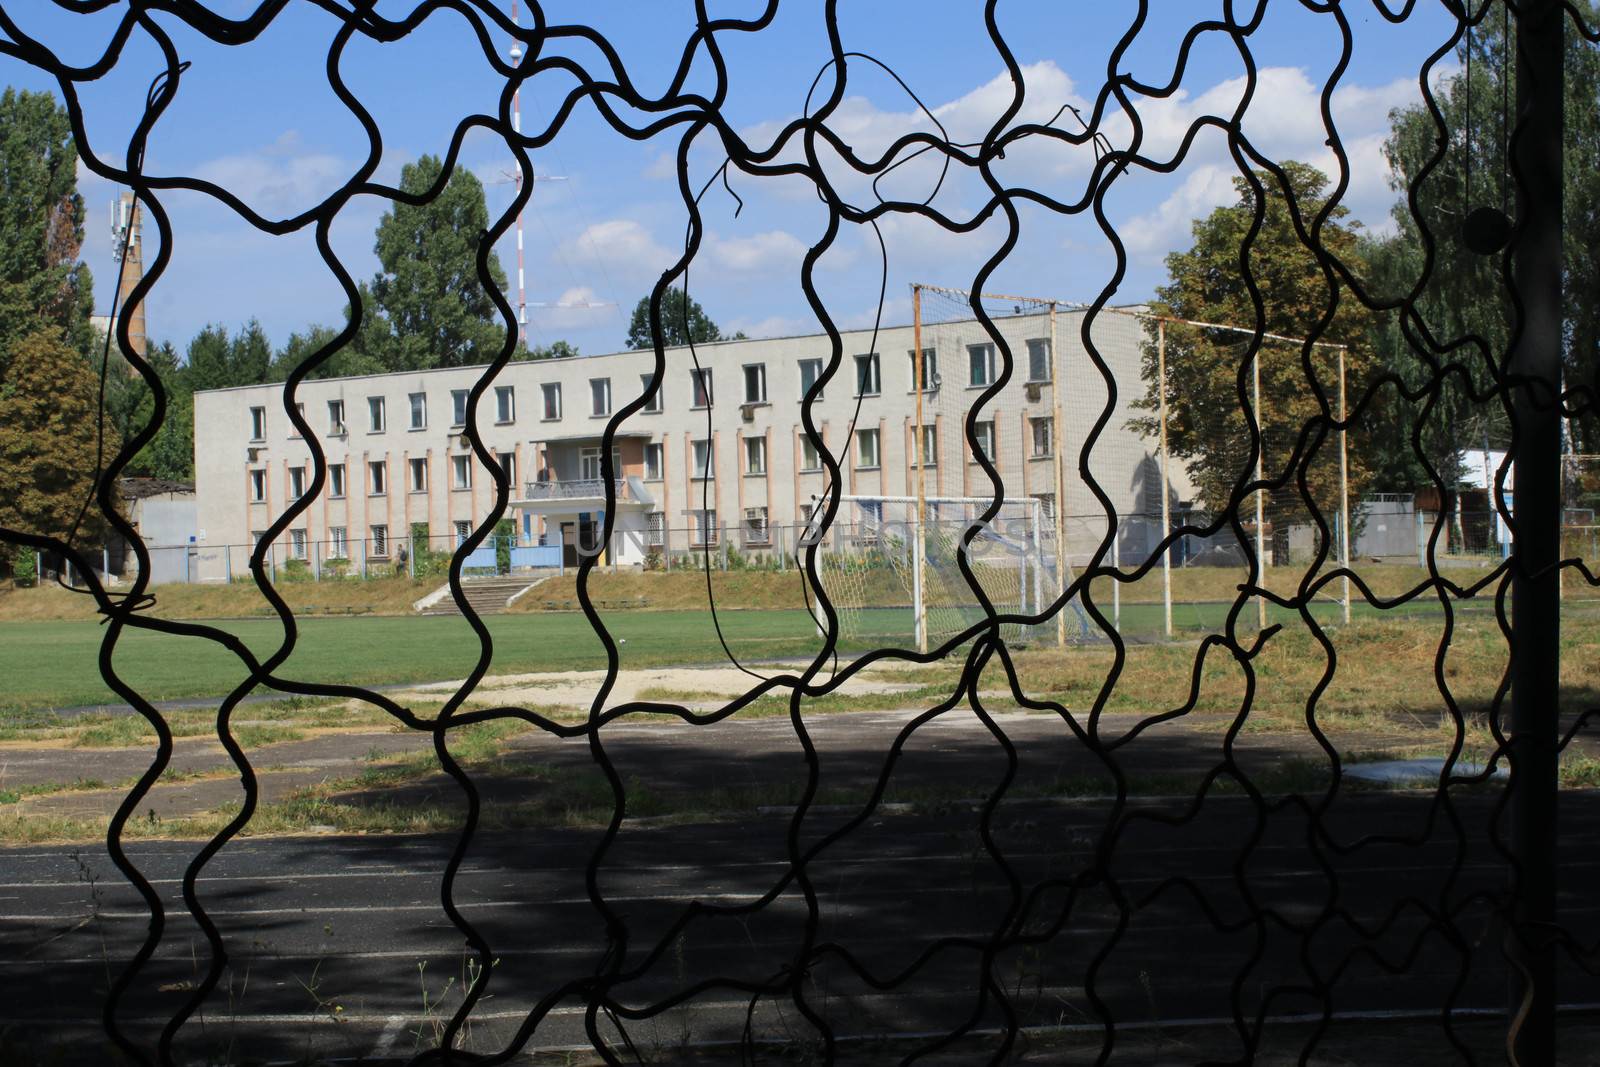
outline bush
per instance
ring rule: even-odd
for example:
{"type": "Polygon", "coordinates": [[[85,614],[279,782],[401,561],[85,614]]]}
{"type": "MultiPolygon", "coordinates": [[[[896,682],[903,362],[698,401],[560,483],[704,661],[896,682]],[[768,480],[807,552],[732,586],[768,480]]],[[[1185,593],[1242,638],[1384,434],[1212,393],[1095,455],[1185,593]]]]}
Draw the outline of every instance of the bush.
{"type": "Polygon", "coordinates": [[[306,560],[295,558],[289,558],[279,570],[278,580],[284,582],[308,581],[310,577],[310,568],[306,560]]]}
{"type": "Polygon", "coordinates": [[[651,551],[645,557],[643,561],[643,569],[647,572],[664,570],[664,560],[661,552],[657,551],[651,551]]]}
{"type": "Polygon", "coordinates": [[[31,587],[37,583],[37,559],[34,552],[24,547],[15,550],[12,559],[12,576],[17,587],[31,587]]]}

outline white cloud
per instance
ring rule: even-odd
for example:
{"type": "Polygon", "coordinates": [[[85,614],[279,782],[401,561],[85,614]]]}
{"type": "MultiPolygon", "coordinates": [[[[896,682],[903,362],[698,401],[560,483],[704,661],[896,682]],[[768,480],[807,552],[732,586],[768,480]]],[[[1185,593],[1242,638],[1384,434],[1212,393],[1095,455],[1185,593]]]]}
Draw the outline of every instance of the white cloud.
{"type": "Polygon", "coordinates": [[[562,255],[576,263],[599,266],[622,275],[635,276],[659,273],[677,258],[675,254],[657,242],[643,225],[633,219],[619,218],[593,224],[585,228],[579,235],[562,246],[562,255]]]}
{"type": "Polygon", "coordinates": [[[723,330],[729,334],[741,332],[752,338],[765,338],[804,335],[818,332],[819,328],[815,319],[774,315],[755,320],[740,318],[732,319],[722,326],[723,330]]]}
{"type": "Polygon", "coordinates": [[[329,153],[306,151],[298,134],[291,129],[272,143],[256,151],[225,156],[199,164],[191,172],[198,178],[215,183],[232,193],[256,211],[269,217],[286,217],[298,214],[315,206],[349,180],[357,165],[329,153]]]}
{"type": "Polygon", "coordinates": [[[703,249],[717,265],[734,271],[754,273],[796,268],[809,247],[792,234],[782,230],[771,230],[742,237],[723,238],[714,233],[708,234],[703,249]]]}

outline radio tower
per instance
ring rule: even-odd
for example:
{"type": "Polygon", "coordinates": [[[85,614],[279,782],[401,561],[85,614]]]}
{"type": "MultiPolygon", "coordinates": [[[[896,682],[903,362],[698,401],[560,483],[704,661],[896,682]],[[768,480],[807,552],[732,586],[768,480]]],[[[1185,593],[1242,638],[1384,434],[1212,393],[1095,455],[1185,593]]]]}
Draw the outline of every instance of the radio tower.
{"type": "MultiPolygon", "coordinates": [[[[516,223],[516,244],[518,299],[518,343],[525,347],[527,326],[524,251],[524,237],[522,208],[519,202],[516,223]]],[[[520,137],[520,78],[513,92],[513,130],[520,137]]],[[[520,65],[523,54],[519,41],[515,37],[508,52],[513,65],[520,65]]],[[[514,25],[521,26],[517,0],[511,0],[510,13],[514,25]]],[[[516,192],[519,196],[523,177],[520,166],[515,169],[516,192]]]]}

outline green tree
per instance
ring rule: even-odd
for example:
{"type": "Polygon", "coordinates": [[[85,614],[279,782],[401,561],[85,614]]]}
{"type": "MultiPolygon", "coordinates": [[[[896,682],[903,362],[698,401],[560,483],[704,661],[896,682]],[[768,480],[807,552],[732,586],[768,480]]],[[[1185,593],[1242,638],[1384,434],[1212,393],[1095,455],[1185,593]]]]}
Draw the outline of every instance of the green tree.
{"type": "Polygon", "coordinates": [[[25,338],[48,326],[56,328],[67,345],[82,355],[88,354],[93,335],[88,322],[93,303],[91,274],[77,259],[83,238],[84,204],[76,188],[77,155],[67,114],[49,94],[7,89],[0,96],[0,382],[5,380],[14,349],[25,338]]]}
{"type": "MultiPolygon", "coordinates": [[[[95,373],[79,352],[66,343],[59,330],[47,329],[30,334],[13,345],[6,383],[0,389],[0,487],[0,525],[36,535],[67,539],[73,534],[72,525],[96,484],[96,441],[84,428],[94,426],[98,417],[98,381],[95,373]]],[[[97,508],[90,506],[76,544],[90,544],[105,531],[97,508]]]]}
{"type": "MultiPolygon", "coordinates": [[[[1253,479],[1249,424],[1237,393],[1242,380],[1247,398],[1253,394],[1247,335],[1175,324],[1167,326],[1168,445],[1173,456],[1188,464],[1204,506],[1215,514],[1229,508],[1237,485],[1253,479]]],[[[1252,327],[1256,317],[1239,258],[1256,213],[1256,194],[1246,178],[1235,178],[1238,200],[1193,223],[1194,247],[1166,257],[1171,283],[1159,289],[1152,311],[1175,318],[1252,327]]],[[[1263,226],[1248,250],[1248,265],[1264,303],[1264,332],[1292,338],[1307,338],[1324,315],[1330,289],[1314,254],[1299,240],[1284,193],[1269,172],[1254,175],[1265,189],[1263,226]]],[[[1263,472],[1269,480],[1281,476],[1304,430],[1321,411],[1298,345],[1266,341],[1259,348],[1262,402],[1258,417],[1263,439],[1263,472]]],[[[1318,340],[1349,345],[1345,363],[1351,397],[1357,396],[1373,362],[1365,342],[1370,317],[1347,292],[1341,292],[1337,317],[1318,340]]],[[[1325,516],[1337,515],[1339,482],[1337,437],[1331,432],[1311,459],[1307,477],[1313,497],[1325,516]]],[[[1325,204],[1326,176],[1310,165],[1291,161],[1283,165],[1298,209],[1308,223],[1325,204]]],[[[1268,511],[1279,551],[1286,547],[1287,526],[1309,521],[1309,514],[1294,482],[1269,496],[1268,511]]],[[[1350,264],[1358,261],[1357,233],[1344,220],[1348,212],[1337,207],[1321,230],[1323,249],[1350,264]]],[[[1337,411],[1338,351],[1320,346],[1311,351],[1312,372],[1337,411]]],[[[1147,394],[1136,405],[1152,412],[1158,405],[1158,370],[1153,328],[1142,362],[1147,394]]],[[[1350,495],[1358,497],[1369,476],[1360,448],[1351,447],[1350,495]]],[[[1154,418],[1143,417],[1134,424],[1151,437],[1157,432],[1154,418]]],[[[1239,506],[1252,519],[1246,496],[1239,506]]]]}
{"type": "MultiPolygon", "coordinates": [[[[273,381],[284,381],[299,364],[336,338],[340,331],[326,326],[312,326],[303,333],[293,333],[274,359],[270,374],[273,381]]],[[[360,376],[384,373],[386,369],[378,359],[353,345],[345,345],[335,351],[307,375],[313,379],[360,376]]]]}
{"type": "MultiPolygon", "coordinates": [[[[490,361],[504,342],[506,326],[477,274],[478,245],[489,223],[482,183],[470,172],[457,167],[436,199],[418,206],[399,203],[383,215],[377,228],[375,249],[381,269],[362,293],[366,315],[357,342],[358,350],[390,371],[471,365],[490,361]]],[[[442,171],[442,161],[430,154],[402,169],[400,188],[409,193],[422,193],[434,184],[442,171]]],[[[489,272],[497,288],[504,289],[506,278],[496,255],[489,254],[489,272]]]]}
{"type": "Polygon", "coordinates": [[[536,345],[530,350],[524,349],[519,358],[537,360],[551,358],[574,358],[580,355],[578,347],[564,340],[557,340],[547,345],[536,345]]]}
{"type": "MultiPolygon", "coordinates": [[[[728,339],[698,302],[687,296],[682,288],[670,287],[663,294],[661,309],[662,345],[666,347],[743,338],[742,332],[728,339]]],[[[655,347],[649,320],[650,297],[641,298],[633,311],[625,343],[628,349],[646,349],[655,347]]]]}
{"type": "MultiPolygon", "coordinates": [[[[1393,111],[1384,149],[1397,193],[1416,187],[1417,215],[1404,200],[1393,208],[1394,235],[1372,242],[1368,251],[1374,294],[1389,301],[1408,295],[1422,282],[1415,305],[1417,323],[1444,349],[1473,334],[1486,341],[1486,352],[1462,347],[1440,358],[1463,363],[1480,390],[1492,383],[1491,365],[1505,355],[1515,312],[1501,273],[1501,256],[1476,253],[1464,244],[1463,219],[1477,208],[1495,208],[1514,216],[1516,208],[1507,166],[1507,141],[1515,120],[1515,77],[1501,20],[1489,17],[1472,33],[1470,61],[1465,41],[1456,54],[1460,69],[1435,89],[1435,102],[1444,117],[1442,131],[1423,104],[1393,111]],[[1436,241],[1432,271],[1426,276],[1424,229],[1436,241]],[[1442,141],[1445,151],[1439,165],[1423,176],[1442,141]]],[[[1600,240],[1600,55],[1569,27],[1565,60],[1564,269],[1565,356],[1567,384],[1599,385],[1600,351],[1600,261],[1592,252],[1600,240]]],[[[1424,434],[1424,448],[1431,461],[1451,479],[1461,449],[1505,445],[1510,434],[1499,403],[1473,404],[1459,382],[1454,380],[1441,396],[1424,434]]],[[[1410,384],[1419,384],[1429,374],[1424,344],[1406,338],[1395,315],[1379,323],[1373,340],[1386,366],[1410,384]]],[[[1571,422],[1577,451],[1600,451],[1600,423],[1591,415],[1571,422]]],[[[1578,0],[1583,17],[1593,21],[1600,12],[1592,0],[1578,0]]]]}

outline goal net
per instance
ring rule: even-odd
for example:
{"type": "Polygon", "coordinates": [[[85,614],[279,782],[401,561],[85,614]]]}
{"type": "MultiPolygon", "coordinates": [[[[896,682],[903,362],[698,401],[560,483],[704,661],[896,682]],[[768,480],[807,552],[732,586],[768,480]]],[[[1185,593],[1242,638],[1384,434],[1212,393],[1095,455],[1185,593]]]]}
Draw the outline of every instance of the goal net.
{"type": "MultiPolygon", "coordinates": [[[[1042,615],[1063,586],[1050,522],[1039,499],[1005,499],[991,520],[981,519],[992,501],[976,497],[927,497],[921,523],[915,497],[842,496],[839,513],[819,546],[819,570],[826,593],[839,615],[843,636],[904,639],[929,648],[983,623],[990,616],[1042,615]]],[[[1001,635],[1009,640],[1029,640],[1037,629],[1056,630],[1048,619],[1041,627],[1012,622],[1001,625],[1001,635]]]]}

